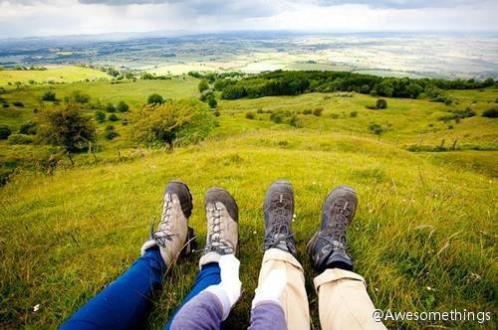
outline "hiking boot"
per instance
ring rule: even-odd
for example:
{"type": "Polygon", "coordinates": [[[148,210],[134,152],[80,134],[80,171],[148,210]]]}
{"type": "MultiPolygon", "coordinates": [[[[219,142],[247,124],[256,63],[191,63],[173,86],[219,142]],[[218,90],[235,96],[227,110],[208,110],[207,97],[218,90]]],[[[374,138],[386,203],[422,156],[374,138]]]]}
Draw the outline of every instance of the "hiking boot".
{"type": "Polygon", "coordinates": [[[291,227],[292,221],[294,214],[294,200],[293,189],[291,183],[287,181],[276,181],[268,189],[264,203],[265,232],[264,245],[264,249],[276,248],[290,253],[295,256],[297,254],[294,237],[291,227]]]}
{"type": "Polygon", "coordinates": [[[353,270],[353,264],[352,259],[347,252],[346,233],[347,227],[353,219],[357,205],[357,201],[356,192],[351,187],[345,186],[340,186],[329,193],[322,207],[322,215],[321,226],[319,230],[308,243],[307,250],[314,268],[319,272],[323,272],[326,268],[339,268],[349,270],[353,270]]]}
{"type": "Polygon", "coordinates": [[[219,188],[210,188],[206,194],[205,201],[207,224],[207,231],[206,244],[203,255],[199,262],[199,266],[213,262],[218,262],[221,255],[234,254],[238,254],[238,207],[234,198],[225,189],[219,188]]]}
{"type": "Polygon", "coordinates": [[[142,256],[147,249],[158,246],[162,257],[168,269],[173,266],[180,254],[189,254],[195,247],[195,240],[193,228],[188,227],[188,220],[192,211],[192,197],[188,188],[185,184],[179,181],[171,181],[167,186],[164,195],[164,200],[161,220],[156,231],[151,226],[151,232],[150,239],[143,244],[142,249],[142,256]]]}

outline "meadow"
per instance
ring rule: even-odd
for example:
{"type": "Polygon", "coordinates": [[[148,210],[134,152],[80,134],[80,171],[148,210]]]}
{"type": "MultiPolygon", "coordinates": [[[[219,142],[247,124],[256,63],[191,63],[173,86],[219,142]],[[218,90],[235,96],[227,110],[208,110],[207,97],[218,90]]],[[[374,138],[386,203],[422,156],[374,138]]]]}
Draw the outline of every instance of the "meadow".
{"type": "MultiPolygon", "coordinates": [[[[212,186],[226,187],[239,204],[242,296],[226,323],[226,328],[247,328],[263,250],[263,198],[268,185],[281,177],[289,180],[295,185],[296,217],[293,223],[299,257],[305,268],[313,329],[319,329],[317,297],[312,284],[314,274],[305,251],[305,245],[319,225],[321,204],[329,191],[340,183],[353,186],[358,191],[359,207],[348,236],[357,271],[366,278],[370,295],[378,308],[396,311],[437,311],[464,310],[493,312],[493,320],[483,325],[477,322],[387,322],[387,327],[410,329],[426,328],[495,329],[498,304],[497,220],[498,214],[498,119],[481,117],[484,110],[497,105],[498,88],[481,90],[447,91],[455,101],[451,105],[420,99],[386,98],[388,106],[385,110],[368,109],[378,98],[355,93],[322,93],[218,101],[218,125],[206,140],[198,144],[167,150],[140,146],[131,139],[133,125],[123,125],[128,113],[117,113],[119,121],[96,123],[99,136],[95,155],[84,153],[75,156],[75,167],[65,158],[51,176],[40,170],[35,163],[51,154],[51,147],[36,144],[12,145],[0,140],[0,161],[5,169],[15,167],[7,184],[0,189],[0,310],[1,328],[54,328],[125,270],[137,257],[151,225],[159,220],[163,189],[169,180],[179,178],[189,185],[194,197],[194,209],[190,222],[197,234],[200,248],[204,245],[206,231],[203,201],[205,191],[212,186]],[[440,119],[468,107],[472,108],[476,116],[449,120],[440,119]],[[112,124],[120,135],[110,142],[102,137],[105,127],[112,124]],[[382,130],[371,129],[374,123],[382,130]],[[297,118],[292,126],[288,120],[297,118]]],[[[26,121],[37,119],[32,109],[51,106],[39,98],[49,87],[61,99],[78,89],[103,103],[125,101],[134,109],[141,106],[152,92],[173,99],[198,97],[197,79],[183,75],[166,80],[141,80],[113,83],[109,80],[83,81],[12,88],[1,96],[8,102],[23,101],[23,107],[0,108],[0,122],[16,130],[26,121]]],[[[185,260],[181,260],[164,281],[164,289],[148,319],[147,328],[160,329],[193,284],[201,249],[185,260]]],[[[95,110],[86,109],[92,117],[95,110]]]]}

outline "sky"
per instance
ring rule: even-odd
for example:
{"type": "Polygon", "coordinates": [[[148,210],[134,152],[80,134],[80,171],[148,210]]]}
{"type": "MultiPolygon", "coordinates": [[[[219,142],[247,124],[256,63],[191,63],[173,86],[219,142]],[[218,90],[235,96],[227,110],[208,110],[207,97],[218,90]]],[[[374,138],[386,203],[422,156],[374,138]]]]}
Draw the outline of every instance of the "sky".
{"type": "Polygon", "coordinates": [[[116,33],[136,33],[160,31],[175,33],[193,33],[262,30],[275,30],[337,32],[400,31],[456,31],[461,32],[484,31],[498,31],[498,0],[378,0],[231,0],[34,0],[0,0],[0,38],[15,38],[31,36],[47,36],[116,33]]]}

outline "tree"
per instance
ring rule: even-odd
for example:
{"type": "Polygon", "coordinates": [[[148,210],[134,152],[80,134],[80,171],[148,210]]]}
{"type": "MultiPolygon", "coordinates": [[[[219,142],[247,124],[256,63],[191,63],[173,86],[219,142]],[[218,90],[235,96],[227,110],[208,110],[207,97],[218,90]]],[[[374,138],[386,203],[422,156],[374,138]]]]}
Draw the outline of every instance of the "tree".
{"type": "Polygon", "coordinates": [[[415,83],[410,83],[406,88],[407,92],[411,98],[416,99],[423,91],[424,90],[419,84],[415,83]]]}
{"type": "Polygon", "coordinates": [[[152,94],[148,97],[147,104],[152,105],[164,104],[164,100],[162,96],[156,93],[155,93],[153,94],[152,94]]]}
{"type": "Polygon", "coordinates": [[[91,142],[95,140],[96,135],[95,128],[90,118],[84,115],[80,107],[74,104],[70,104],[63,107],[48,109],[40,112],[38,122],[37,121],[39,139],[43,142],[58,146],[63,147],[73,164],[71,153],[82,151],[88,148],[91,142]]]}
{"type": "Polygon", "coordinates": [[[12,133],[9,127],[5,125],[0,125],[0,140],[4,140],[8,138],[11,134],[12,133]]]}
{"type": "Polygon", "coordinates": [[[211,109],[215,109],[217,106],[217,102],[215,98],[213,97],[208,100],[208,104],[211,109]]]}
{"type": "Polygon", "coordinates": [[[53,102],[57,101],[55,92],[50,91],[46,91],[42,96],[42,101],[53,102]]]}
{"type": "Polygon", "coordinates": [[[201,80],[199,83],[198,88],[201,93],[206,90],[209,89],[209,83],[205,80],[201,80]]]}
{"type": "Polygon", "coordinates": [[[387,107],[387,101],[384,99],[378,99],[376,102],[376,109],[386,109],[387,107]]]}
{"type": "Polygon", "coordinates": [[[108,120],[114,122],[119,120],[119,118],[116,114],[112,113],[111,113],[108,118],[108,120]]]}
{"type": "Polygon", "coordinates": [[[116,109],[119,112],[128,112],[129,108],[128,103],[127,105],[124,101],[120,101],[117,106],[116,109]]]}
{"type": "Polygon", "coordinates": [[[172,101],[162,104],[154,104],[145,106],[139,110],[131,112],[130,118],[133,125],[134,136],[137,141],[149,144],[155,144],[159,143],[168,146],[171,150],[175,144],[183,144],[196,143],[204,139],[215,126],[216,120],[212,113],[206,105],[196,100],[183,100],[181,101],[172,101]]]}

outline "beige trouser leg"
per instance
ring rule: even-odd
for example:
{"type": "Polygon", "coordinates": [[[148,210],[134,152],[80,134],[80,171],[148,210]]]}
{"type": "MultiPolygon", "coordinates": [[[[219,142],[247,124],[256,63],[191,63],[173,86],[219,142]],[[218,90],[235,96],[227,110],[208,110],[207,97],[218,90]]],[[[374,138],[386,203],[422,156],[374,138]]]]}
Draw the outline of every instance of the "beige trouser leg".
{"type": "Polygon", "coordinates": [[[289,330],[294,329],[305,330],[310,328],[309,306],[305,286],[304,272],[300,263],[290,253],[277,249],[273,248],[266,251],[264,255],[259,276],[258,286],[261,287],[269,273],[273,270],[281,270],[285,271],[287,284],[281,296],[280,301],[282,307],[286,318],[287,326],[289,330]]]}
{"type": "Polygon", "coordinates": [[[364,279],[359,275],[350,271],[335,268],[333,269],[328,269],[314,279],[314,284],[318,293],[319,301],[319,314],[321,326],[323,330],[346,329],[386,329],[384,325],[379,322],[375,322],[372,316],[375,308],[366,290],[366,284],[364,279]]]}

